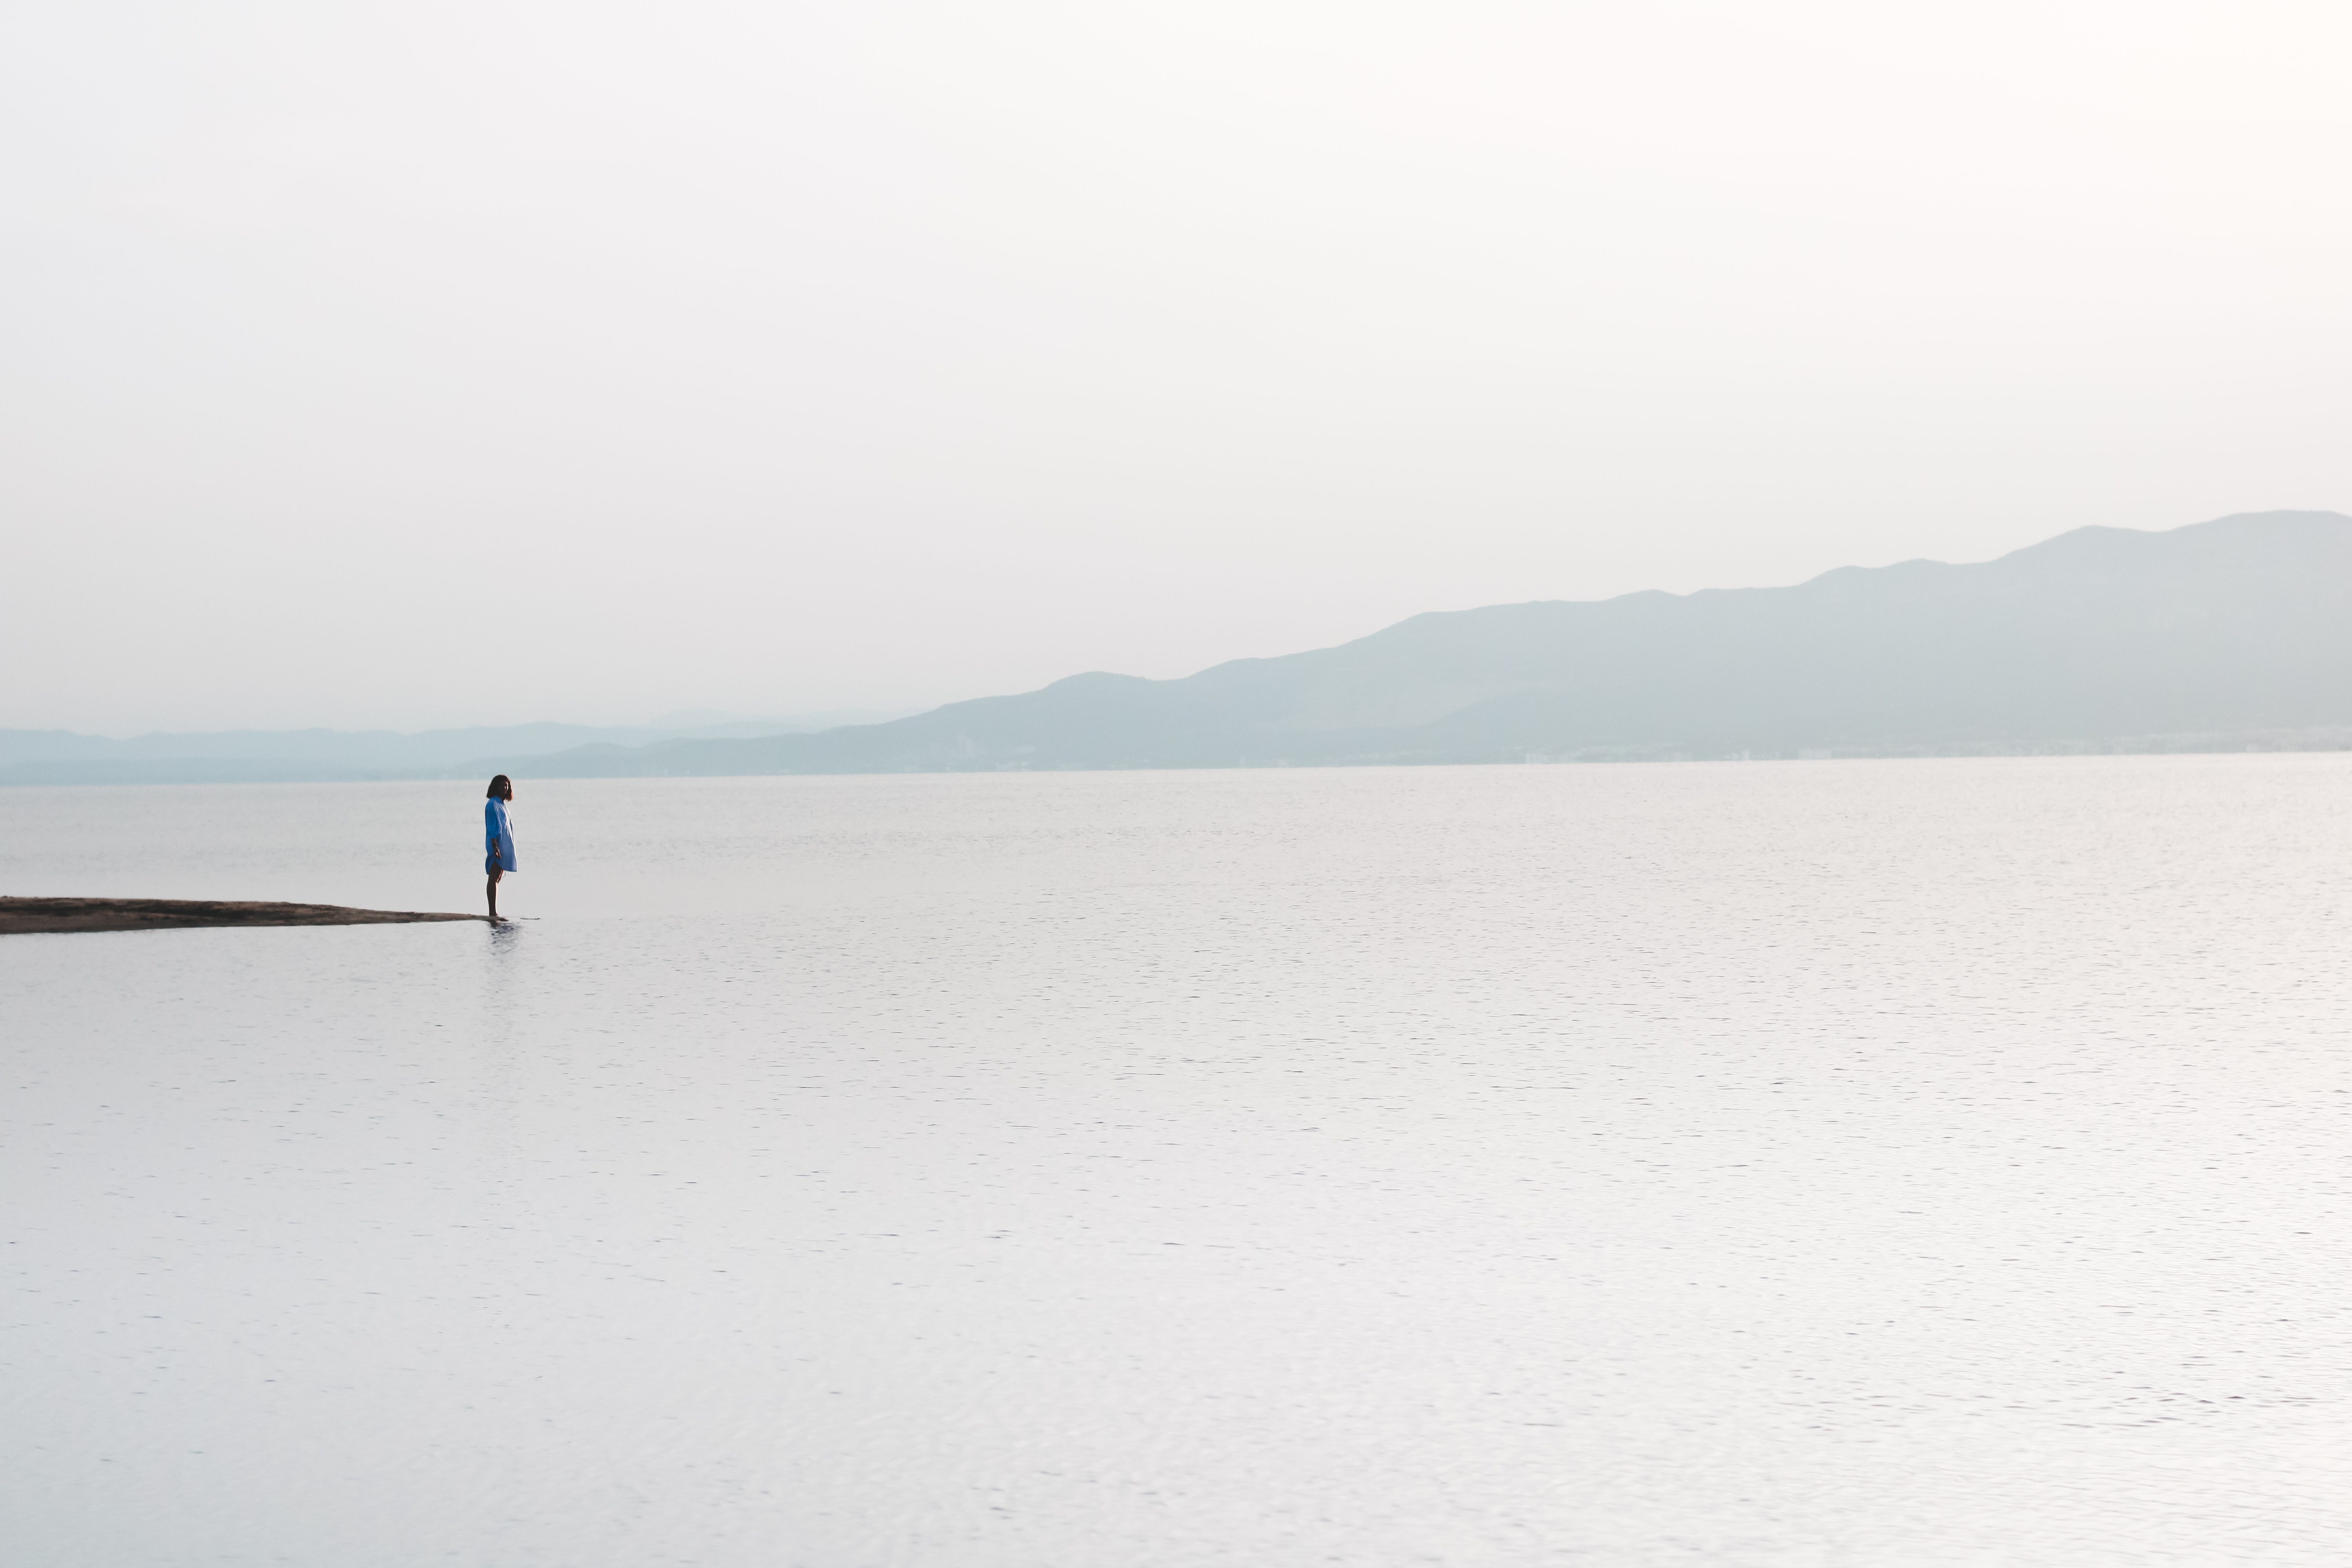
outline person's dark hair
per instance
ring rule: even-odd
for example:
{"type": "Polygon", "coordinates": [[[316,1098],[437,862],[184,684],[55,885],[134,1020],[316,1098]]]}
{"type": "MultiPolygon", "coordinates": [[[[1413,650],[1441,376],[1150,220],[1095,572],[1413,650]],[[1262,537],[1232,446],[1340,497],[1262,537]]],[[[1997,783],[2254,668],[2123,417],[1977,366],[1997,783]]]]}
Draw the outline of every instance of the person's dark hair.
{"type": "Polygon", "coordinates": [[[500,798],[503,793],[511,787],[509,776],[502,773],[493,777],[489,782],[486,798],[500,798]]]}

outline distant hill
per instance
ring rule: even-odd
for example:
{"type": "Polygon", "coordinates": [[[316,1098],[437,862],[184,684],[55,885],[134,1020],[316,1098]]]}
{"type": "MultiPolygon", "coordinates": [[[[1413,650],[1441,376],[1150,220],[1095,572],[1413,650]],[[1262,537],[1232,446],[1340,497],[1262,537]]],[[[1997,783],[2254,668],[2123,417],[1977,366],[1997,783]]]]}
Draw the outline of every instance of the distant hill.
{"type": "Polygon", "coordinates": [[[476,776],[506,770],[538,777],[1497,762],[2046,751],[2352,747],[2352,518],[2327,511],[2247,513],[2160,533],[2085,527],[1989,563],[1838,569],[1798,586],[1515,605],[1423,615],[1339,647],[1222,664],[1180,680],[1084,673],[1026,694],[968,700],[893,721],[756,737],[596,734],[589,743],[544,744],[561,726],[409,737],[341,737],[332,767],[284,747],[256,763],[255,737],[144,737],[106,755],[16,757],[0,731],[0,783],[184,777],[476,776]],[[382,740],[382,760],[354,763],[352,744],[382,740]],[[192,738],[223,744],[218,753],[171,750],[192,738]]]}
{"type": "Polygon", "coordinates": [[[592,745],[635,746],[655,742],[792,732],[889,716],[869,712],[840,711],[762,721],[732,719],[723,715],[682,714],[638,727],[599,727],[543,722],[407,733],[325,730],[155,733],[121,740],[58,731],[0,731],[0,784],[141,783],[334,781],[471,775],[483,757],[501,758],[498,772],[518,761],[592,745]]]}
{"type": "Polygon", "coordinates": [[[1339,647],[1223,664],[1180,680],[1081,674],[1028,694],[961,702],[894,722],[780,738],[583,748],[535,760],[537,776],[1602,760],[1684,756],[2352,745],[2352,518],[2327,511],[2242,514],[2162,533],[2085,527],[1989,563],[1838,569],[1798,586],[1517,605],[1423,615],[1339,647]]]}

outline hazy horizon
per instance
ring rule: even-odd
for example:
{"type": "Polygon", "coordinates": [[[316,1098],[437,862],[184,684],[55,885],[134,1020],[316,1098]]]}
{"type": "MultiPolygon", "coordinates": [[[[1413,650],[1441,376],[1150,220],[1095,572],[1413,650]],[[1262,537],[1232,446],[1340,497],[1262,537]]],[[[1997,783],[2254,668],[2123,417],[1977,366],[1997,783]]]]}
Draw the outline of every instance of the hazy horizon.
{"type": "MultiPolygon", "coordinates": [[[[868,708],[833,708],[761,714],[712,709],[675,709],[644,719],[606,723],[585,722],[562,716],[543,715],[487,721],[464,725],[420,725],[403,732],[395,726],[362,724],[307,726],[303,728],[354,731],[385,731],[416,733],[438,731],[512,730],[537,725],[563,728],[594,728],[613,732],[616,736],[624,731],[663,731],[684,733],[726,730],[736,734],[749,733],[756,727],[772,726],[778,731],[808,731],[848,725],[874,724],[931,710],[939,707],[980,697],[1018,695],[1014,693],[974,692],[944,699],[938,702],[868,708]]],[[[52,727],[65,729],[68,732],[103,739],[125,739],[174,732],[169,731],[74,731],[68,727],[52,727]]],[[[1686,597],[1692,593],[1718,591],[1704,587],[1675,594],[1670,590],[1633,590],[1634,597],[1646,593],[1667,592],[1671,596],[1686,597]]],[[[1074,675],[1101,673],[1091,671],[1066,671],[1045,681],[1037,690],[1074,675]]],[[[1205,671],[1251,656],[1236,656],[1202,667],[1205,671]]],[[[2234,514],[2222,519],[2202,520],[2206,522],[2231,522],[2254,514],[2234,514]]],[[[1834,567],[1806,580],[1806,584],[1848,568],[1834,567]]],[[[1891,564],[1916,564],[1928,561],[1926,557],[1912,557],[1891,564]]],[[[1271,657],[1278,659],[1286,654],[1325,650],[1293,648],[1271,657]]],[[[1370,636],[1402,623],[1391,623],[1390,626],[1377,627],[1360,636],[1370,636]]],[[[2176,530],[2132,530],[2127,532],[2170,532],[2176,530]]],[[[1361,638],[1353,636],[1334,646],[1342,647],[1361,638]]],[[[1765,587],[1794,587],[1805,584],[1761,584],[1765,587]]],[[[1982,564],[1990,563],[1929,563],[1936,564],[1982,564]]],[[[251,733],[290,732],[287,731],[271,731],[256,728],[251,733]]],[[[2272,515],[2335,515],[2304,512],[2272,515]]],[[[1559,603],[1567,601],[1529,601],[1526,603],[1559,603]]],[[[2199,524],[2182,524],[2181,528],[2196,528],[2199,524]]],[[[0,732],[13,728],[0,724],[0,732]]],[[[1203,671],[1184,671],[1185,676],[1203,671]]],[[[2031,543],[2020,550],[2032,550],[2031,543]]],[[[2007,552],[2002,558],[2019,552],[2007,552]]],[[[1499,606],[1469,606],[1475,608],[1499,606]]]]}
{"type": "MultiPolygon", "coordinates": [[[[822,708],[793,712],[766,712],[762,715],[712,708],[675,708],[642,720],[624,720],[599,724],[558,715],[534,715],[509,720],[490,720],[480,724],[425,724],[404,733],[425,733],[428,731],[464,731],[467,729],[519,729],[538,724],[580,730],[582,725],[611,731],[716,731],[723,727],[740,734],[756,724],[774,724],[780,732],[789,729],[824,729],[844,724],[877,724],[962,700],[988,696],[1014,696],[998,691],[971,691],[930,703],[909,703],[894,708],[822,708]]],[[[338,731],[397,731],[397,727],[385,724],[324,724],[305,729],[334,729],[338,731]]],[[[68,726],[51,726],[94,738],[136,738],[133,731],[75,731],[68,726]]],[[[1092,675],[1081,670],[1065,670],[1043,683],[1045,688],[1071,675],[1092,675]]],[[[1370,627],[1360,635],[1340,640],[1337,647],[1389,627],[1370,627]]],[[[1750,585],[1709,585],[1688,593],[1706,593],[1712,588],[1750,588],[1750,585]]],[[[1793,583],[1766,583],[1759,588],[1792,588],[1793,583]]],[[[1299,654],[1313,648],[1282,648],[1282,654],[1275,654],[1275,659],[1285,654],[1299,654]]],[[[1927,557],[1907,557],[1907,562],[1895,562],[1895,564],[1914,564],[1927,557]]],[[[1635,593],[1673,593],[1673,590],[1632,590],[1635,593]]],[[[2173,529],[2135,529],[2139,531],[2173,531],[2173,529]]],[[[1230,658],[1212,662],[1212,670],[1220,663],[1234,663],[1230,658]]],[[[172,733],[175,731],[136,731],[136,733],[172,733]]],[[[1842,572],[1842,566],[1830,566],[1829,572],[1842,572]]],[[[1197,670],[1185,670],[1182,675],[1197,675],[1197,670]]],[[[13,728],[0,723],[0,731],[13,728]]],[[[1969,564],[1969,562],[1950,562],[1950,564],[1969,564]]],[[[2204,520],[2204,521],[2227,521],[2231,520],[2204,520]]],[[[2180,524],[2180,527],[2197,527],[2197,524],[2180,524]]],[[[2033,545],[2021,545],[2028,551],[2033,545]]],[[[2033,543],[2050,543],[2047,540],[2033,543]]],[[[1234,658],[1250,658],[1247,655],[1234,658]]]]}
{"type": "Polygon", "coordinates": [[[1985,560],[2086,523],[2160,531],[2241,510],[2352,508],[2343,163],[2352,116],[2332,79],[2352,18],[2321,6],[1990,7],[1942,17],[1817,3],[1761,13],[1694,5],[1563,16],[1488,5],[1433,13],[1317,6],[1101,15],[1034,5],[843,14],[498,6],[327,13],[289,5],[20,7],[0,24],[0,411],[2,726],[84,732],[632,722],[670,710],[915,709],[1101,668],[1156,678],[1341,642],[1429,609],[1800,582],[1844,564],[1985,560]]]}
{"type": "MultiPolygon", "coordinates": [[[[426,725],[405,731],[386,725],[326,725],[307,727],[352,732],[383,731],[411,734],[437,731],[509,730],[537,725],[604,730],[686,732],[756,724],[801,727],[880,722],[921,710],[874,708],[840,708],[782,713],[748,713],[719,710],[684,710],[610,723],[585,723],[559,715],[460,725],[426,725]]],[[[69,733],[98,739],[126,740],[158,734],[200,732],[186,731],[103,731],[51,726],[69,733]]],[[[254,731],[257,733],[287,733],[292,731],[254,731]]]]}
{"type": "Polygon", "coordinates": [[[767,717],[677,710],[635,727],[590,727],[549,721],[413,732],[323,730],[149,733],[134,739],[0,729],[0,785],[401,778],[499,771],[528,762],[541,777],[1033,769],[1671,760],[1949,754],[2342,749],[2352,742],[2352,624],[2343,589],[2352,560],[2352,516],[2326,510],[2234,514],[2165,531],[2080,528],[1988,562],[1838,568],[1798,584],[1680,595],[1651,590],[1601,601],[1533,601],[1419,615],[1334,647],[1222,662],[1172,681],[1095,671],[907,714],[852,710],[767,717]]]}

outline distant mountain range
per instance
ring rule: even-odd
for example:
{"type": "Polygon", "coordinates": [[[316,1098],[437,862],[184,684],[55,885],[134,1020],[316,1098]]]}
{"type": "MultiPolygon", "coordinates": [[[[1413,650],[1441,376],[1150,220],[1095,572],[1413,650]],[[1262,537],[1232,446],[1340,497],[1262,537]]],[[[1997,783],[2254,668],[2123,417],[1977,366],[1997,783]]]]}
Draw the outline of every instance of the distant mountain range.
{"type": "Polygon", "coordinates": [[[123,740],[53,731],[0,731],[0,784],[112,783],[332,781],[472,775],[488,758],[500,761],[488,772],[506,771],[511,763],[593,745],[628,747],[664,742],[803,732],[895,716],[870,710],[840,710],[775,719],[746,720],[709,713],[681,713],[633,728],[542,723],[404,733],[324,730],[149,734],[123,740]]]}
{"type": "MultiPolygon", "coordinates": [[[[1797,586],[1527,604],[1422,615],[1339,647],[1220,665],[1179,680],[1084,673],[1027,694],[961,701],[908,718],[792,734],[621,739],[527,752],[487,745],[411,772],[462,777],[504,770],[542,777],[1613,760],[1701,757],[2352,747],[2352,518],[2327,511],[2242,514],[2160,533],[2085,527],[1986,563],[1841,568],[1797,586]]],[[[0,734],[0,783],[74,782],[103,775],[69,758],[14,762],[0,734]]],[[[467,731],[390,738],[455,755],[467,731]]],[[[142,737],[141,759],[163,768],[173,737],[142,737]]]]}

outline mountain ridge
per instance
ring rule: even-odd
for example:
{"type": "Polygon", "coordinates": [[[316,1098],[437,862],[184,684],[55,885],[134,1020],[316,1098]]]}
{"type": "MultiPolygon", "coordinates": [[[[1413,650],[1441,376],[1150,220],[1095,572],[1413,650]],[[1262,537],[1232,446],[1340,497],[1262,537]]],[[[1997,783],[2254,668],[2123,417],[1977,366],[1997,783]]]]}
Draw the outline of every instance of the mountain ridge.
{"type": "MultiPolygon", "coordinates": [[[[1440,763],[1992,751],[2352,747],[2352,517],[2323,510],[2242,513],[2163,531],[2084,526],[1981,563],[1906,562],[1835,568],[1790,586],[1637,592],[1599,601],[1536,600],[1417,615],[1334,647],[1225,661],[1174,680],[1084,671],[1029,692],[972,699],[888,721],[791,734],[598,742],[530,756],[509,750],[385,776],[467,776],[507,770],[540,777],[1440,763]]],[[[0,767],[0,783],[78,782],[66,763],[0,767]]]]}
{"type": "MultiPolygon", "coordinates": [[[[2352,519],[2329,511],[2242,513],[2163,532],[2089,526],[1976,564],[1912,560],[1880,568],[1840,567],[1792,586],[1630,594],[1603,601],[1546,601],[1421,614],[1337,647],[1225,662],[1172,681],[1087,671],[1025,694],[972,700],[883,725],[781,739],[646,747],[632,763],[646,773],[906,771],[930,769],[1524,761],[1528,755],[1597,758],[1853,751],[2043,749],[2120,742],[2341,743],[2352,739],[2352,519]]],[[[541,760],[540,773],[569,767],[562,756],[541,760]]],[[[600,756],[598,772],[630,763],[600,756]]]]}

